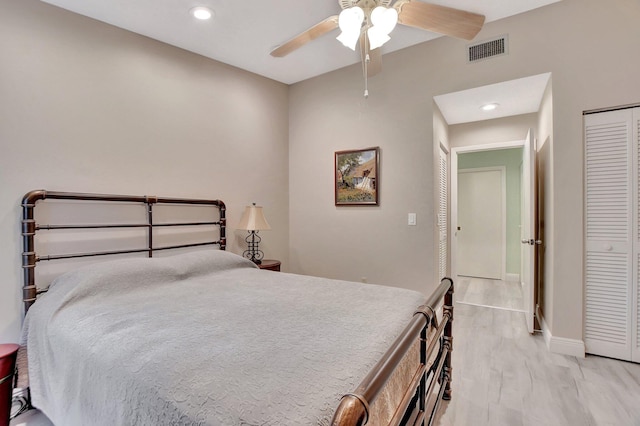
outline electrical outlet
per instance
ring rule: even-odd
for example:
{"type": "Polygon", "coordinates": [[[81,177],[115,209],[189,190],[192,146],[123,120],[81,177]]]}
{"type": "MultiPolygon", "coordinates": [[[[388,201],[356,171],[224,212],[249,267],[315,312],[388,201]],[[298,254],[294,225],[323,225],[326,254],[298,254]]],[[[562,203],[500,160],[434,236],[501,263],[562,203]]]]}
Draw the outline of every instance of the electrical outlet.
{"type": "Polygon", "coordinates": [[[408,225],[411,226],[416,226],[417,222],[417,218],[416,213],[409,213],[408,216],[408,225]]]}

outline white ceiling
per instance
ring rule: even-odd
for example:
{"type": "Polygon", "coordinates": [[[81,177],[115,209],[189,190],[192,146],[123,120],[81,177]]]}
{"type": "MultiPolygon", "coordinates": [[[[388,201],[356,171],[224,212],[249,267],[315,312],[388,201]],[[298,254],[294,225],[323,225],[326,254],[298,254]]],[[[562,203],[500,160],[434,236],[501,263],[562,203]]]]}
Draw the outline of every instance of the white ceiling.
{"type": "MultiPolygon", "coordinates": [[[[338,14],[341,10],[337,0],[132,0],[42,0],[49,3],[69,10],[161,41],[284,83],[290,84],[359,62],[359,55],[341,45],[335,38],[339,34],[337,30],[311,42],[284,58],[273,58],[268,54],[273,48],[314,25],[328,16],[338,14]],[[195,6],[206,6],[212,9],[216,15],[209,21],[196,21],[188,11],[195,6]]],[[[433,3],[484,14],[489,22],[543,6],[560,0],[437,0],[433,3]]],[[[399,25],[391,34],[391,40],[383,48],[383,54],[436,38],[437,34],[399,25]]]]}
{"type": "Polygon", "coordinates": [[[450,125],[485,120],[530,113],[534,113],[538,111],[551,74],[547,73],[470,89],[433,97],[446,121],[450,125]],[[482,111],[481,106],[491,103],[499,104],[497,108],[491,111],[482,111]]]}

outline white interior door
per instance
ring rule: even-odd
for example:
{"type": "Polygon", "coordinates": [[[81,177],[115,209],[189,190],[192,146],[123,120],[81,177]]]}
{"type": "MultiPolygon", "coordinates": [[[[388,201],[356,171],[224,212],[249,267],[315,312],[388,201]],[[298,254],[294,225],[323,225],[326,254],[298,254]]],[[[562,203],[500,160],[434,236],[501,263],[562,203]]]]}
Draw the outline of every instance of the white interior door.
{"type": "Polygon", "coordinates": [[[633,185],[634,167],[633,160],[631,110],[619,110],[585,116],[585,225],[586,241],[585,266],[585,323],[584,328],[585,348],[588,353],[629,360],[631,355],[633,295],[632,276],[634,264],[632,231],[634,195],[633,185]]]}
{"type": "Polygon", "coordinates": [[[536,152],[533,140],[533,131],[529,129],[523,149],[522,178],[522,197],[523,203],[521,231],[521,241],[523,246],[522,255],[522,271],[523,297],[527,328],[530,333],[534,333],[535,297],[534,299],[535,283],[535,261],[536,245],[542,243],[537,239],[536,200],[537,200],[535,188],[536,179],[535,156],[536,152]]]}
{"type": "Polygon", "coordinates": [[[458,170],[458,194],[457,249],[458,275],[495,279],[502,279],[504,267],[503,263],[504,243],[504,193],[505,181],[504,168],[496,167],[492,168],[458,170]]]}

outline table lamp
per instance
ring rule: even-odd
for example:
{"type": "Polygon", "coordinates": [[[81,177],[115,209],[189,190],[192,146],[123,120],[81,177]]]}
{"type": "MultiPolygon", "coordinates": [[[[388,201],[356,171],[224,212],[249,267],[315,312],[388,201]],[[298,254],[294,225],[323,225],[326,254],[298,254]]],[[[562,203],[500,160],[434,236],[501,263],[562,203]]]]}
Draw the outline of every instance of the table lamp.
{"type": "Polygon", "coordinates": [[[247,230],[249,234],[245,239],[248,245],[248,249],[244,251],[243,256],[251,260],[256,264],[261,264],[264,254],[259,248],[259,244],[261,240],[260,236],[258,234],[260,230],[270,230],[271,228],[264,216],[261,206],[257,206],[254,202],[251,206],[247,206],[244,211],[239,223],[237,229],[247,230]]]}

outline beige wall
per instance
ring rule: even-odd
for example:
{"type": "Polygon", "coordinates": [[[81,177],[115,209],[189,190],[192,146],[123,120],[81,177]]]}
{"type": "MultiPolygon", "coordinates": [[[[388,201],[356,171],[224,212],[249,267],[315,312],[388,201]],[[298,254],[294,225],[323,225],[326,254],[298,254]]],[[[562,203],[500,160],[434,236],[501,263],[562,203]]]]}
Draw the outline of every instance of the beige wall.
{"type": "Polygon", "coordinates": [[[383,73],[370,81],[368,99],[363,99],[361,73],[351,67],[292,86],[290,96],[290,260],[293,272],[357,281],[365,277],[368,282],[403,286],[427,292],[433,287],[435,275],[434,215],[432,101],[429,97],[414,98],[404,90],[396,91],[391,79],[397,77],[393,72],[383,73]],[[379,146],[381,151],[379,181],[380,207],[335,207],[334,202],[333,173],[334,151],[379,146]],[[417,213],[417,226],[407,226],[408,212],[417,213]],[[415,102],[420,102],[424,107],[415,108],[415,102]]]}
{"type": "Polygon", "coordinates": [[[0,0],[0,199],[0,342],[17,341],[21,321],[20,214],[19,204],[24,193],[33,189],[216,198],[224,200],[228,207],[230,251],[241,252],[239,233],[233,230],[245,205],[255,201],[262,205],[273,230],[264,233],[262,247],[268,256],[288,261],[288,87],[284,85],[51,6],[36,0],[0,0]]]}
{"type": "Polygon", "coordinates": [[[448,153],[450,151],[449,134],[449,130],[450,128],[443,116],[441,111],[435,102],[433,104],[433,121],[434,135],[433,139],[435,148],[434,154],[435,156],[438,152],[440,144],[448,153]]]}
{"type": "Polygon", "coordinates": [[[435,237],[434,193],[433,96],[551,71],[553,78],[553,143],[549,154],[551,211],[547,221],[553,223],[553,233],[547,238],[555,256],[550,272],[553,282],[553,312],[549,314],[548,326],[554,336],[582,340],[583,237],[582,232],[582,110],[640,101],[636,70],[640,68],[640,56],[635,54],[640,34],[637,18],[640,14],[640,2],[629,0],[564,0],[564,1],[485,25],[477,40],[509,33],[509,55],[470,64],[465,61],[466,42],[445,37],[383,56],[383,73],[369,81],[369,99],[362,98],[363,82],[359,66],[348,67],[292,86],[290,96],[290,219],[291,263],[293,271],[356,280],[365,275],[371,281],[430,291],[435,273],[433,241],[435,237]],[[374,208],[337,208],[333,206],[332,170],[333,151],[367,146],[381,146],[381,206],[374,208]],[[418,227],[408,227],[405,220],[408,212],[418,212],[418,227]]]}
{"type": "Polygon", "coordinates": [[[527,135],[528,129],[534,129],[534,135],[538,122],[538,113],[531,113],[489,120],[453,125],[449,127],[450,141],[451,147],[463,147],[488,144],[520,141],[524,141],[527,135]]]}

